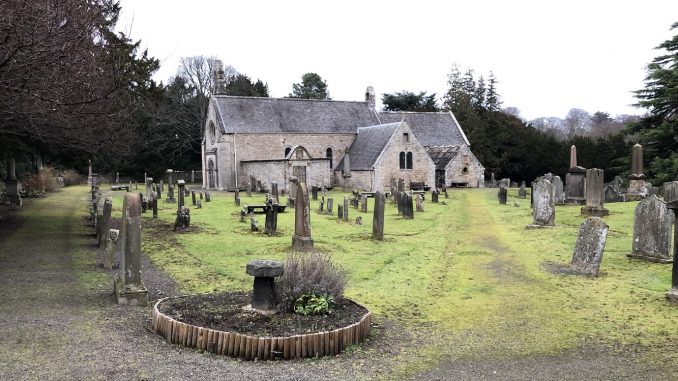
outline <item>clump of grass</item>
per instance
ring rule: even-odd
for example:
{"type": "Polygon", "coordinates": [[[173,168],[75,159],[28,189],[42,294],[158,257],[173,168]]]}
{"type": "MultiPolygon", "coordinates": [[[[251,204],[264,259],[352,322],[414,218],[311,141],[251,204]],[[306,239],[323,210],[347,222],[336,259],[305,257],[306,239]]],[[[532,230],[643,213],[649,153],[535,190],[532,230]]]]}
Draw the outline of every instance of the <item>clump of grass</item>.
{"type": "MultiPolygon", "coordinates": [[[[286,257],[284,273],[279,285],[281,304],[281,308],[291,311],[305,310],[306,305],[319,298],[325,301],[336,303],[342,301],[347,278],[347,274],[342,268],[332,262],[331,257],[327,254],[318,252],[306,253],[293,252],[286,257]]],[[[328,312],[330,305],[325,310],[319,312],[328,312]]]]}

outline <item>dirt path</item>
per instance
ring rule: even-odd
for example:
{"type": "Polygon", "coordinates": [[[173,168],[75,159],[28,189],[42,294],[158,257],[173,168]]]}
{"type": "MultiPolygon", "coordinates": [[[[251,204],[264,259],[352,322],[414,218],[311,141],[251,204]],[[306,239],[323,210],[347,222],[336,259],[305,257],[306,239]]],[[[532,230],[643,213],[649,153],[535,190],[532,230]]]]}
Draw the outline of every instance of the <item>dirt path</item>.
{"type": "MultiPolygon", "coordinates": [[[[16,229],[4,229],[0,237],[0,380],[162,380],[214,379],[225,380],[344,380],[393,379],[387,375],[395,363],[394,357],[408,333],[388,322],[381,322],[371,343],[336,358],[283,362],[251,363],[197,352],[166,344],[162,338],[148,331],[150,308],[129,308],[117,306],[112,295],[113,273],[104,270],[96,264],[93,230],[85,221],[87,193],[66,189],[41,200],[29,201],[14,221],[16,229]]],[[[665,373],[640,373],[627,358],[596,351],[570,353],[555,357],[494,361],[450,359],[422,374],[414,376],[411,380],[492,379],[516,380],[535,379],[669,379],[665,373]]],[[[152,296],[173,294],[173,281],[146,262],[143,276],[152,296]]],[[[496,242],[486,241],[497,247],[501,247],[500,236],[496,242]]],[[[472,206],[481,208],[480,204],[472,200],[472,206]]]]}

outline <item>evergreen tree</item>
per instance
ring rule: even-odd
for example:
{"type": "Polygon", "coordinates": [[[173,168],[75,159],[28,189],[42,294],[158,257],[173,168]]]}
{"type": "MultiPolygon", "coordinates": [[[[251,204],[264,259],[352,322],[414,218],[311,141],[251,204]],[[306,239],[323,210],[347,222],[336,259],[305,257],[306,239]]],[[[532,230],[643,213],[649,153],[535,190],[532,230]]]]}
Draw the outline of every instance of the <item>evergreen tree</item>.
{"type": "Polygon", "coordinates": [[[320,100],[330,100],[327,83],[316,73],[307,73],[302,76],[302,83],[293,83],[293,92],[289,94],[289,98],[315,99],[320,100]]]}
{"type": "MultiPolygon", "coordinates": [[[[644,157],[649,163],[645,171],[655,184],[676,180],[678,175],[678,123],[678,35],[674,35],[673,38],[665,41],[656,48],[667,52],[655,58],[647,67],[648,74],[645,79],[645,88],[634,92],[639,101],[637,105],[647,109],[648,113],[639,121],[631,125],[630,132],[635,132],[639,141],[644,147],[644,157]]],[[[678,28],[678,22],[672,25],[671,30],[678,28]]]]}
{"type": "Polygon", "coordinates": [[[232,96],[241,96],[264,97],[268,97],[268,87],[259,80],[255,83],[252,83],[251,79],[245,74],[238,74],[225,86],[226,94],[232,96]]]}
{"type": "Polygon", "coordinates": [[[501,110],[501,101],[496,89],[497,80],[492,71],[490,71],[488,79],[488,85],[486,99],[486,104],[485,108],[490,111],[497,111],[501,110]]]}
{"type": "Polygon", "coordinates": [[[421,92],[417,94],[410,92],[405,91],[401,92],[397,92],[394,94],[384,94],[382,97],[382,101],[385,111],[401,111],[424,112],[434,112],[439,111],[435,98],[436,94],[426,95],[426,92],[421,92]]]}

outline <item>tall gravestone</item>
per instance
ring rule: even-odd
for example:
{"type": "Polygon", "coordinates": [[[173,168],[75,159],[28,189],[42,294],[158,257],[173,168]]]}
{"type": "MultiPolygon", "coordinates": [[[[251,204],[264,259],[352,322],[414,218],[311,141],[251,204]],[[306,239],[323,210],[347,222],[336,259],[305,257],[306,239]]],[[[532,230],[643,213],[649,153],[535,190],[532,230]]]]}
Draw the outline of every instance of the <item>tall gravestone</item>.
{"type": "Polygon", "coordinates": [[[193,190],[191,190],[191,195],[192,205],[195,206],[196,206],[196,198],[195,191],[193,190]]]}
{"type": "Polygon", "coordinates": [[[562,180],[559,176],[553,176],[551,181],[554,189],[554,201],[556,205],[561,205],[565,204],[565,197],[564,186],[562,180]]]}
{"type": "Polygon", "coordinates": [[[416,211],[419,212],[424,212],[424,208],[423,203],[424,205],[424,199],[422,195],[421,194],[417,194],[416,197],[416,211]]]}
{"type": "Polygon", "coordinates": [[[337,219],[341,221],[344,214],[344,208],[342,204],[338,204],[337,207],[337,219]]]}
{"type": "Polygon", "coordinates": [[[500,184],[498,191],[498,195],[499,203],[503,205],[506,205],[507,201],[508,193],[507,187],[504,186],[504,184],[500,184]]]}
{"type": "Polygon", "coordinates": [[[525,181],[523,181],[522,180],[521,185],[518,191],[518,197],[521,198],[525,199],[527,194],[525,186],[525,181]]]}
{"type": "Polygon", "coordinates": [[[327,198],[327,202],[326,211],[328,215],[332,215],[333,213],[333,198],[329,197],[331,198],[327,198]]]}
{"type": "Polygon", "coordinates": [[[266,209],[265,230],[265,234],[270,235],[275,235],[277,231],[278,207],[279,207],[278,203],[274,201],[275,200],[270,198],[266,209]]]}
{"type": "Polygon", "coordinates": [[[290,181],[296,186],[295,207],[295,232],[292,241],[292,249],[300,251],[311,251],[314,247],[314,243],[311,234],[310,209],[310,202],[308,192],[306,188],[306,184],[293,177],[290,181]]]}
{"type": "Polygon", "coordinates": [[[609,214],[609,210],[604,207],[604,172],[602,169],[592,168],[587,170],[586,175],[586,205],[581,208],[581,214],[591,216],[605,216],[609,214]]]}
{"type": "Polygon", "coordinates": [[[566,176],[565,193],[566,203],[571,204],[586,204],[586,199],[585,193],[586,185],[586,169],[577,165],[577,158],[576,147],[572,144],[570,155],[570,167],[566,176]]]}
{"type": "Polygon", "coordinates": [[[555,205],[553,187],[552,183],[544,178],[540,178],[532,184],[533,219],[533,223],[527,226],[528,228],[549,227],[555,225],[555,205]]]}
{"type": "Polygon", "coordinates": [[[141,208],[138,196],[127,192],[124,196],[122,216],[121,249],[122,252],[120,266],[120,272],[114,283],[114,291],[117,298],[118,304],[141,306],[146,306],[148,303],[148,292],[141,279],[141,208]]]}
{"type": "Polygon", "coordinates": [[[106,234],[105,245],[103,260],[103,264],[104,268],[108,269],[112,269],[115,255],[115,251],[119,237],[119,230],[115,229],[109,229],[108,234],[106,234]]]}
{"type": "Polygon", "coordinates": [[[272,197],[274,197],[276,201],[279,201],[279,196],[278,184],[276,183],[271,183],[271,189],[272,197]]]}
{"type": "Polygon", "coordinates": [[[490,186],[491,188],[495,188],[496,186],[496,181],[494,172],[492,172],[491,175],[490,182],[490,186]]]}
{"type": "Polygon", "coordinates": [[[674,230],[673,253],[672,278],[672,287],[670,291],[666,293],[666,297],[673,302],[678,302],[678,228],[676,227],[678,220],[678,208],[678,181],[674,181],[663,184],[663,196],[668,208],[674,213],[674,230]]]}
{"type": "Polygon", "coordinates": [[[383,240],[384,224],[385,200],[385,196],[380,192],[378,190],[375,194],[375,202],[373,214],[373,219],[372,238],[375,240],[383,240]]]}
{"type": "Polygon", "coordinates": [[[367,195],[362,195],[360,201],[360,211],[364,213],[368,212],[367,211],[367,203],[368,203],[367,199],[367,195]]]}
{"type": "Polygon", "coordinates": [[[168,202],[172,203],[176,202],[176,200],[174,194],[173,169],[168,169],[166,172],[168,176],[168,196],[166,200],[168,202]]]}
{"type": "Polygon", "coordinates": [[[247,197],[251,197],[252,187],[252,182],[250,181],[248,181],[246,187],[246,193],[247,197]]]}
{"type": "Polygon", "coordinates": [[[180,210],[185,204],[185,184],[184,180],[179,180],[177,181],[178,189],[178,210],[180,210]]]}
{"type": "Polygon", "coordinates": [[[413,219],[414,217],[414,203],[412,194],[408,192],[404,192],[404,198],[403,217],[406,219],[413,219]]]}
{"type": "Polygon", "coordinates": [[[158,217],[158,197],[156,193],[154,191],[153,194],[153,199],[151,204],[152,212],[152,217],[153,219],[157,219],[158,217]]]}
{"type": "Polygon", "coordinates": [[[629,200],[638,200],[647,196],[647,191],[645,181],[643,158],[643,150],[641,144],[635,144],[632,149],[632,166],[631,173],[629,176],[629,186],[627,192],[627,196],[629,200]]]}
{"type": "Polygon", "coordinates": [[[580,227],[573,254],[570,269],[573,273],[584,275],[598,276],[609,227],[600,217],[588,217],[580,226],[580,227]]]}
{"type": "Polygon", "coordinates": [[[654,262],[669,263],[673,260],[670,250],[672,214],[666,205],[666,203],[655,195],[653,195],[639,202],[635,209],[632,249],[629,257],[646,260],[654,262]]]}
{"type": "Polygon", "coordinates": [[[150,205],[154,196],[153,191],[153,179],[152,177],[148,177],[146,178],[145,189],[145,197],[147,201],[150,205]]]}
{"type": "Polygon", "coordinates": [[[439,201],[439,193],[440,193],[437,189],[433,189],[433,190],[431,193],[431,202],[434,203],[438,203],[439,201]]]}
{"type": "Polygon", "coordinates": [[[349,207],[348,196],[346,195],[344,195],[343,206],[343,217],[344,221],[348,221],[349,215],[349,207]]]}
{"type": "Polygon", "coordinates": [[[101,221],[97,223],[98,237],[98,243],[100,248],[104,246],[106,242],[107,234],[110,228],[110,224],[112,208],[112,197],[106,197],[104,202],[102,216],[101,221]]]}

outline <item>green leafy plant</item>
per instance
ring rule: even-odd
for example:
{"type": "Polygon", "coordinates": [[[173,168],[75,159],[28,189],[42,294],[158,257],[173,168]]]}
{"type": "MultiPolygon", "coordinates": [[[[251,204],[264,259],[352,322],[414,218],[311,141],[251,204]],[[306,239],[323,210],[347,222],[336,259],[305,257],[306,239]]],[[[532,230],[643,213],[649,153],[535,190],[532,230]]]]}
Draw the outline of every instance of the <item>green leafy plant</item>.
{"type": "Polygon", "coordinates": [[[303,315],[320,315],[332,313],[332,309],[335,305],[334,299],[331,295],[325,294],[306,293],[297,298],[294,304],[294,312],[303,315]]]}

